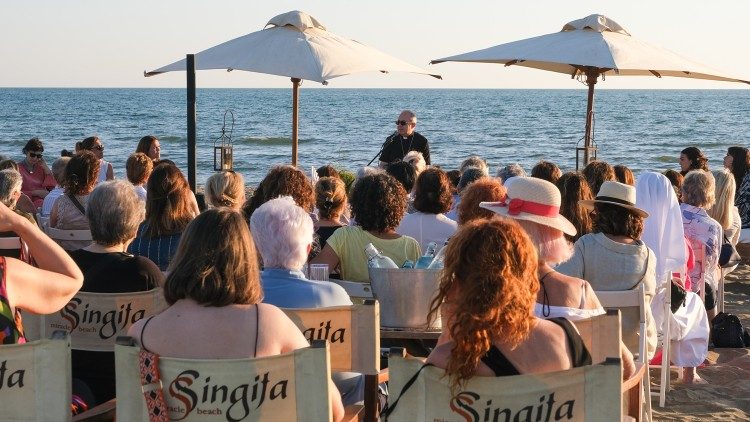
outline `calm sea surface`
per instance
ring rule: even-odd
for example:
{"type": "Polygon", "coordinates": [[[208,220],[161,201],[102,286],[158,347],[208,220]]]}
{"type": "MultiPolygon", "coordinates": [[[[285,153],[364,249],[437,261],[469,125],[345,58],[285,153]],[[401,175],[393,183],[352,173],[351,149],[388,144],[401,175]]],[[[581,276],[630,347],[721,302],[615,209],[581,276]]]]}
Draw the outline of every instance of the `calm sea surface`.
{"type": "MultiPolygon", "coordinates": [[[[464,90],[302,89],[300,97],[300,136],[299,163],[304,169],[330,163],[353,170],[367,163],[377,153],[385,137],[394,132],[394,122],[401,109],[410,108],[418,114],[418,131],[429,139],[434,163],[453,170],[470,153],[485,157],[493,168],[519,161],[528,171],[538,159],[550,159],[566,170],[575,167],[575,145],[583,135],[586,100],[586,90],[464,90]]],[[[160,138],[163,158],[170,158],[186,169],[186,102],[184,89],[0,89],[0,153],[20,160],[23,144],[36,135],[44,141],[48,163],[64,148],[72,149],[76,141],[97,133],[105,144],[105,158],[113,163],[117,177],[124,177],[124,163],[142,135],[153,134],[160,138]]],[[[690,144],[700,147],[709,157],[711,167],[718,168],[728,145],[750,145],[750,89],[736,90],[597,90],[595,132],[601,159],[630,166],[634,171],[676,169],[679,151],[690,144]]],[[[236,120],[233,133],[235,169],[242,172],[249,184],[256,185],[271,165],[291,162],[291,89],[198,89],[198,180],[200,184],[212,173],[212,142],[220,136],[225,110],[232,109],[236,120]]]]}

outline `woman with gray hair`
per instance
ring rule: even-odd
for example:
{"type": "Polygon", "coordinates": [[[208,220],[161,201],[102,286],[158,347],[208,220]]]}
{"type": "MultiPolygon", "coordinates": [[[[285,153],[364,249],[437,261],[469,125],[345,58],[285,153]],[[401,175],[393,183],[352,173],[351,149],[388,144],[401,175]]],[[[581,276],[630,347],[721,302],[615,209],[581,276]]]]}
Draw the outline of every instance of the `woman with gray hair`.
{"type": "Polygon", "coordinates": [[[692,170],[686,174],[681,189],[682,204],[680,206],[685,236],[694,253],[695,261],[693,268],[689,270],[692,291],[699,294],[701,290],[701,284],[705,284],[705,305],[710,321],[716,314],[715,292],[720,276],[720,268],[718,263],[722,240],[722,229],[721,224],[709,216],[706,210],[711,208],[715,202],[715,180],[712,174],[703,170],[692,170]],[[700,283],[702,278],[705,283],[700,283]]]}
{"type": "Polygon", "coordinates": [[[284,196],[266,202],[257,209],[250,218],[251,233],[263,261],[263,270],[261,274],[261,283],[264,293],[263,301],[280,307],[301,308],[311,308],[352,304],[344,289],[335,284],[306,279],[301,270],[305,264],[313,242],[313,222],[308,213],[297,205],[291,197],[284,196]]]}
{"type": "Polygon", "coordinates": [[[1,202],[16,213],[24,217],[36,225],[36,221],[32,214],[19,210],[16,206],[22,194],[21,188],[23,181],[21,174],[14,170],[10,169],[0,170],[0,202],[1,202]]]}
{"type": "MultiPolygon", "coordinates": [[[[157,266],[147,258],[133,255],[126,252],[128,246],[135,237],[140,223],[144,217],[144,205],[129,182],[122,180],[102,183],[94,189],[89,196],[86,214],[90,222],[93,243],[84,248],[69,253],[84,274],[84,280],[81,291],[99,293],[125,293],[151,290],[163,284],[164,276],[157,266]]],[[[115,397],[115,376],[114,353],[72,350],[73,377],[84,382],[94,393],[97,403],[102,403],[115,397]]]]}

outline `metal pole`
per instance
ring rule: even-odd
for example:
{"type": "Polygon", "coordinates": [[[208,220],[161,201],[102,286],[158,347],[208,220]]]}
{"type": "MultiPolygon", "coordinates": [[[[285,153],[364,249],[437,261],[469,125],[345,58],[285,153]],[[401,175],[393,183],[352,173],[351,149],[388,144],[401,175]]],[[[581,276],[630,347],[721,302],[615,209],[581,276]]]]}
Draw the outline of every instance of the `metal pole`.
{"type": "Polygon", "coordinates": [[[583,165],[586,166],[591,160],[590,153],[593,149],[593,118],[594,96],[594,89],[598,76],[598,72],[594,69],[589,69],[585,72],[587,77],[586,82],[588,86],[588,94],[585,131],[584,142],[584,159],[583,165]]]}
{"type": "Polygon", "coordinates": [[[299,97],[299,87],[302,79],[296,78],[291,78],[293,85],[293,105],[292,128],[292,164],[295,168],[297,166],[298,146],[298,119],[299,97]]]}
{"type": "Polygon", "coordinates": [[[196,190],[196,88],[195,65],[194,54],[187,54],[186,59],[187,81],[187,150],[188,180],[190,188],[195,194],[196,190]]]}

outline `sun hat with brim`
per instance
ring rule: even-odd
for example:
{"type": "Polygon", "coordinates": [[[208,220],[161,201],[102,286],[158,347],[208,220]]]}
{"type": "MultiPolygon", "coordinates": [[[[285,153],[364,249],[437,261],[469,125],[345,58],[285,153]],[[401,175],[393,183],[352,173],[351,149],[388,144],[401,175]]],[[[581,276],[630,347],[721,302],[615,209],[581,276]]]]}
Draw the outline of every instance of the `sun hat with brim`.
{"type": "Polygon", "coordinates": [[[499,202],[481,202],[479,206],[502,216],[520,220],[529,221],[556,229],[571,236],[575,236],[577,231],[574,225],[559,213],[561,198],[559,190],[554,184],[542,179],[527,177],[512,178],[513,182],[506,185],[507,191],[505,199],[499,202]]]}
{"type": "Polygon", "coordinates": [[[580,200],[578,204],[589,210],[594,210],[594,203],[604,203],[623,207],[644,218],[650,216],[647,212],[635,206],[636,200],[636,191],[635,187],[622,183],[611,181],[605,181],[602,185],[594,200],[580,200]]]}

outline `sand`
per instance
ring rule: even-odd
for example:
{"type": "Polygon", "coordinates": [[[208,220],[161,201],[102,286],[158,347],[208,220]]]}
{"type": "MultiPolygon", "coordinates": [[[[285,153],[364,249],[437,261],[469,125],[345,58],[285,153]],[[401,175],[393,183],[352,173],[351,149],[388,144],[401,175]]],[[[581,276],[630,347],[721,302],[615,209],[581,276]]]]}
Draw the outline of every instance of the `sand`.
{"type": "MultiPolygon", "coordinates": [[[[748,349],[710,349],[706,366],[697,370],[699,375],[707,381],[708,385],[673,385],[667,395],[665,408],[659,408],[657,396],[652,399],[654,421],[750,421],[750,348],[748,349]]],[[[733,273],[728,276],[725,285],[725,312],[737,315],[745,327],[750,326],[750,264],[741,264],[733,273]]],[[[659,370],[652,370],[652,390],[656,385],[659,370]]],[[[672,371],[672,379],[676,379],[676,372],[672,371]]]]}

